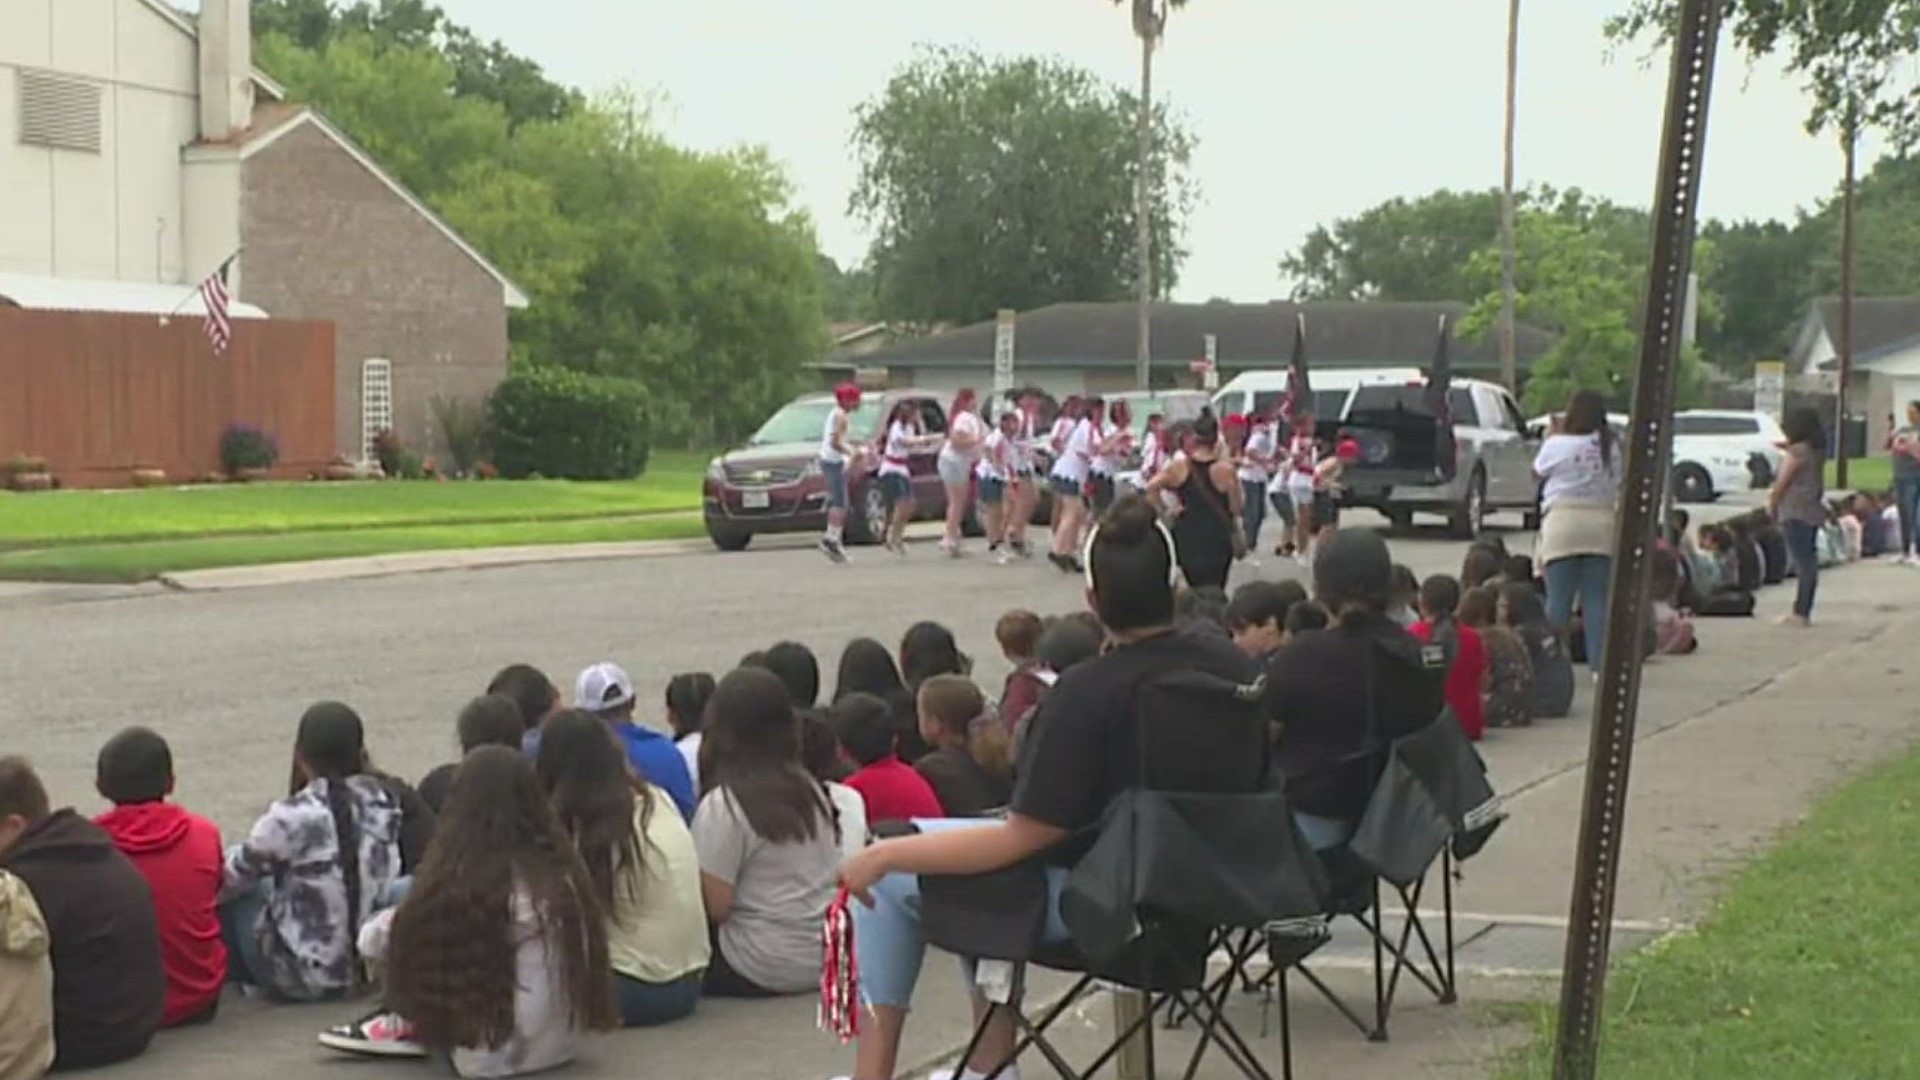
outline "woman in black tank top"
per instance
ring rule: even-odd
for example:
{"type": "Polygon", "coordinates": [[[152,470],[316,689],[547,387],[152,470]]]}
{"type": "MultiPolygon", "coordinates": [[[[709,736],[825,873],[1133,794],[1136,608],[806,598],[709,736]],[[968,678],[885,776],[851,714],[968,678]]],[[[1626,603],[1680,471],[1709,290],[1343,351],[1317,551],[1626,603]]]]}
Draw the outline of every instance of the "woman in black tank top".
{"type": "Polygon", "coordinates": [[[1161,492],[1174,492],[1183,505],[1173,527],[1180,567],[1189,588],[1212,586],[1224,589],[1235,555],[1234,537],[1240,530],[1242,490],[1231,462],[1220,455],[1218,421],[1208,410],[1195,422],[1192,444],[1159,472],[1149,484],[1148,498],[1157,500],[1161,492]]]}

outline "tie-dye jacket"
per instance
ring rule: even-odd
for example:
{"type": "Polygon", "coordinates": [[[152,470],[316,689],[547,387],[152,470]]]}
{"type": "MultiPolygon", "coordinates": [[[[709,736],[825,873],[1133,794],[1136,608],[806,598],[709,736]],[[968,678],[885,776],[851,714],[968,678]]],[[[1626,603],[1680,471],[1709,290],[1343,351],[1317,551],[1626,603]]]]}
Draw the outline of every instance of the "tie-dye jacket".
{"type": "MultiPolygon", "coordinates": [[[[350,989],[355,982],[354,943],[357,927],[350,927],[346,888],[335,827],[328,801],[329,780],[319,779],[292,796],[275,802],[254,826],[245,842],[228,850],[225,894],[230,897],[266,885],[267,903],[256,927],[241,929],[256,935],[269,989],[294,1000],[310,1000],[350,989]]],[[[393,793],[371,776],[359,775],[347,778],[359,840],[359,920],[372,916],[376,901],[402,872],[399,844],[402,810],[393,793]]]]}

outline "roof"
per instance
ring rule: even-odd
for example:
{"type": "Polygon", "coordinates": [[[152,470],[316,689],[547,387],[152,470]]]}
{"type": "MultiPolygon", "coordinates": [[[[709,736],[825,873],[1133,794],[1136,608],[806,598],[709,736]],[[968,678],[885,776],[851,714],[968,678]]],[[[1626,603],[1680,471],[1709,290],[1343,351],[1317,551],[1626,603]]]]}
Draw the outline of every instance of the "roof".
{"type": "MultiPolygon", "coordinates": [[[[1920,345],[1920,296],[1902,297],[1856,297],[1853,302],[1852,341],[1855,363],[1869,363],[1876,359],[1920,345]]],[[[1833,346],[1839,348],[1840,304],[1839,297],[1821,297],[1814,302],[1814,311],[1833,346]]],[[[1824,364],[1825,369],[1837,367],[1837,359],[1824,364]]]]}
{"type": "MultiPolygon", "coordinates": [[[[0,306],[13,306],[28,309],[203,317],[206,312],[196,285],[58,278],[0,272],[0,306]]],[[[268,313],[256,306],[237,301],[230,303],[229,312],[234,318],[265,319],[268,313]]]]}
{"type": "MultiPolygon", "coordinates": [[[[1296,313],[1306,316],[1308,359],[1313,366],[1424,366],[1432,361],[1439,316],[1450,315],[1457,323],[1468,307],[1458,303],[1275,302],[1264,304],[1154,304],[1152,312],[1152,363],[1183,368],[1202,354],[1206,334],[1217,336],[1217,361],[1222,367],[1236,369],[1285,366],[1291,353],[1296,313]]],[[[1016,326],[1016,364],[1025,367],[1129,367],[1136,362],[1136,306],[1125,303],[1061,303],[1018,315],[1016,326]]],[[[985,321],[945,333],[899,342],[860,357],[861,365],[911,367],[991,364],[996,325],[985,321]]],[[[1496,342],[1463,339],[1456,334],[1450,355],[1456,369],[1492,371],[1500,367],[1496,342]]],[[[1552,347],[1553,335],[1524,324],[1517,328],[1518,363],[1526,368],[1552,347]]]]}
{"type": "MultiPolygon", "coordinates": [[[[237,148],[242,160],[268,148],[284,136],[304,126],[311,125],[335,142],[366,170],[431,224],[502,287],[504,306],[515,310],[529,307],[530,299],[522,289],[425,203],[390,174],[366,151],[319,113],[306,106],[278,104],[256,108],[250,128],[228,144],[237,148]]],[[[210,153],[219,153],[219,145],[200,144],[210,153]]]]}
{"type": "MultiPolygon", "coordinates": [[[[193,18],[174,8],[163,0],[138,0],[177,29],[194,39],[198,39],[197,24],[193,18]]],[[[275,101],[284,100],[287,92],[284,87],[255,66],[251,71],[251,78],[254,86],[275,101]]]]}

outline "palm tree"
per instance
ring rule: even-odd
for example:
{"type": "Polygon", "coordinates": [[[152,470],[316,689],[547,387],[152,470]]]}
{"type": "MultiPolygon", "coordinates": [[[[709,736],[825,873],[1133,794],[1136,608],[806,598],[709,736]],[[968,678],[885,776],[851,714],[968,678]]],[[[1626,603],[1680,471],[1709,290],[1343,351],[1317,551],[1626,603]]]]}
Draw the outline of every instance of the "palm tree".
{"type": "Polygon", "coordinates": [[[1499,341],[1502,378],[1509,391],[1518,394],[1516,329],[1517,271],[1515,185],[1515,154],[1519,24],[1521,0],[1509,0],[1506,70],[1501,239],[1502,257],[1502,303],[1499,330],[1499,341]]]}
{"type": "Polygon", "coordinates": [[[1136,364],[1136,379],[1140,389],[1149,389],[1151,376],[1151,306],[1153,298],[1152,247],[1152,178],[1150,173],[1154,157],[1152,115],[1152,72],[1154,52],[1163,34],[1170,11],[1185,6],[1186,0],[1112,0],[1117,4],[1131,4],[1134,31],[1141,44],[1141,75],[1136,128],[1137,171],[1135,184],[1137,309],[1138,321],[1136,364]]]}

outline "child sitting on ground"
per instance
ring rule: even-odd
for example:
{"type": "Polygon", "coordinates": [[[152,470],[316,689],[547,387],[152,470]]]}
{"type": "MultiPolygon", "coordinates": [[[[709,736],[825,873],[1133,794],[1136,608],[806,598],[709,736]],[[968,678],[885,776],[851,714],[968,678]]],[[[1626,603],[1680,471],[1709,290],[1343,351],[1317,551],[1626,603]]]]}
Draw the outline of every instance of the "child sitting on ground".
{"type": "Polygon", "coordinates": [[[945,815],[954,818],[985,817],[1005,807],[1011,795],[1010,738],[1004,729],[988,717],[984,697],[972,681],[961,675],[934,676],[923,683],[916,698],[922,734],[932,750],[913,766],[928,783],[945,815]]]}
{"type": "Polygon", "coordinates": [[[995,624],[995,638],[1012,669],[1004,684],[999,709],[999,719],[1010,736],[1023,724],[1036,706],[1044,686],[1039,674],[1038,645],[1045,626],[1036,613],[1021,608],[1004,613],[995,624]]]}
{"type": "Polygon", "coordinates": [[[703,790],[699,765],[700,748],[703,742],[703,727],[707,703],[711,699],[716,683],[712,675],[705,672],[675,674],[669,681],[665,693],[666,718],[676,747],[686,762],[693,790],[697,796],[703,790]]]}
{"type": "Polygon", "coordinates": [[[1533,678],[1532,718],[1565,718],[1570,713],[1575,691],[1575,671],[1569,648],[1560,633],[1548,620],[1538,591],[1530,584],[1509,581],[1499,589],[1497,622],[1514,633],[1526,647],[1533,678]]]}
{"type": "Polygon", "coordinates": [[[1393,621],[1404,628],[1413,626],[1419,620],[1418,607],[1419,581],[1411,569],[1403,564],[1395,564],[1392,568],[1392,591],[1387,613],[1393,621]]]}
{"type": "Polygon", "coordinates": [[[859,767],[845,782],[863,797],[870,827],[888,822],[948,816],[927,780],[898,757],[897,737],[891,711],[883,700],[868,694],[854,694],[840,700],[830,709],[829,720],[845,754],[859,767]]]}
{"type": "Polygon", "coordinates": [[[0,1076],[12,1080],[35,1080],[47,1071],[54,1057],[53,1026],[53,976],[49,956],[49,934],[46,920],[25,881],[0,869],[0,1076]]]}
{"type": "Polygon", "coordinates": [[[1331,617],[1327,609],[1318,603],[1304,600],[1290,607],[1287,613],[1281,640],[1281,648],[1293,646],[1305,635],[1326,630],[1331,624],[1331,617]]]}
{"type": "Polygon", "coordinates": [[[1448,656],[1445,699],[1469,739],[1476,741],[1482,738],[1485,726],[1484,696],[1489,676],[1488,663],[1484,644],[1478,632],[1460,624],[1456,616],[1462,593],[1458,580],[1445,574],[1431,576],[1421,585],[1420,598],[1422,620],[1409,629],[1420,641],[1439,646],[1448,656]]]}
{"type": "MultiPolygon", "coordinates": [[[[502,694],[489,694],[471,700],[460,712],[456,721],[456,732],[462,756],[483,745],[499,745],[517,749],[522,745],[523,724],[519,707],[510,697],[502,694]]],[[[456,762],[439,765],[420,780],[418,794],[437,814],[443,807],[458,767],[456,762]]]]}
{"type": "Polygon", "coordinates": [[[810,710],[798,716],[801,732],[801,758],[803,767],[823,788],[835,816],[842,854],[849,857],[864,848],[871,840],[865,802],[862,796],[843,782],[852,772],[847,766],[843,750],[828,718],[831,710],[810,710]]]}
{"type": "Polygon", "coordinates": [[[228,971],[217,906],[223,875],[223,852],[219,830],[209,821],[167,801],[175,785],[170,747],[162,737],[147,728],[129,727],[105,743],[97,758],[96,789],[114,808],[94,819],[148,881],[156,912],[167,991],[161,1027],[211,1020],[228,971]]]}
{"type": "Polygon", "coordinates": [[[1499,587],[1484,585],[1465,591],[1457,614],[1462,625],[1471,628],[1481,636],[1486,648],[1490,670],[1486,703],[1486,725],[1492,728],[1525,727],[1533,723],[1534,675],[1526,644],[1512,629],[1498,624],[1499,587]]]}
{"type": "Polygon", "coordinates": [[[1308,601],[1307,593],[1299,582],[1291,579],[1279,581],[1261,579],[1246,583],[1236,590],[1224,613],[1225,625],[1236,646],[1249,656],[1259,660],[1268,657],[1285,643],[1286,622],[1291,610],[1308,601]]]}

